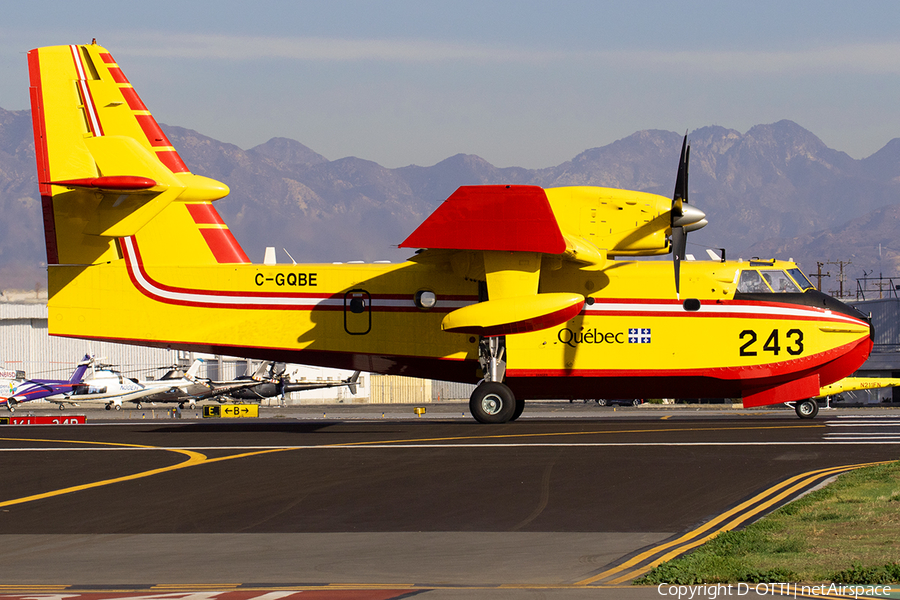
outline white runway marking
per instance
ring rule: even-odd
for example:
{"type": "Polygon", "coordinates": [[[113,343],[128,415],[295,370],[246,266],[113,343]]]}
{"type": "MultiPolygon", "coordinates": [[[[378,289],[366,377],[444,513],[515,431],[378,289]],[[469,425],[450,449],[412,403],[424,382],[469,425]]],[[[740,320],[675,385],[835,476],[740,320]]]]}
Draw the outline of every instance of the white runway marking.
{"type": "MultiPolygon", "coordinates": [[[[66,447],[26,448],[0,448],[0,452],[63,452],[76,451],[81,452],[104,451],[232,451],[285,450],[369,450],[415,448],[419,449],[490,448],[518,448],[541,447],[569,448],[582,447],[679,447],[768,446],[796,446],[884,444],[885,440],[868,437],[861,438],[830,438],[818,441],[700,442],[627,442],[621,443],[609,442],[555,443],[508,443],[418,443],[388,442],[364,445],[312,445],[290,446],[204,446],[134,448],[105,447],[101,448],[66,447]]],[[[900,444],[900,434],[894,441],[887,437],[887,443],[900,444]]]]}

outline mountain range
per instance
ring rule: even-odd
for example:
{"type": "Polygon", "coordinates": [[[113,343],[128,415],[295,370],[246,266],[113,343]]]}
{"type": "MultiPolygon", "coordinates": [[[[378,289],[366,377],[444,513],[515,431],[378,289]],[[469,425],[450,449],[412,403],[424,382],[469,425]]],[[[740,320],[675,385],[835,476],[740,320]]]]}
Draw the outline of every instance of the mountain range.
{"type": "MultiPolygon", "coordinates": [[[[601,147],[589,149],[559,165],[541,169],[499,168],[474,155],[457,154],[429,167],[413,165],[391,169],[354,156],[331,161],[295,140],[277,137],[248,151],[185,128],[163,125],[163,129],[192,172],[223,181],[232,193],[215,205],[252,260],[261,262],[266,246],[276,246],[279,262],[308,262],[404,260],[410,252],[396,247],[433,210],[460,185],[497,183],[530,184],[543,186],[592,185],[640,190],[672,196],[682,134],[648,129],[601,147]]],[[[718,126],[706,126],[691,132],[690,202],[706,212],[710,225],[689,235],[689,253],[706,260],[705,246],[727,249],[727,256],[793,258],[811,275],[817,270],[817,263],[844,262],[850,288],[862,274],[900,274],[900,242],[895,241],[900,221],[900,137],[871,156],[858,160],[828,147],[812,133],[791,121],[755,126],[745,133],[718,126]]],[[[43,262],[45,258],[30,112],[0,110],[0,268],[0,290],[45,285],[43,262]]],[[[830,265],[833,278],[822,283],[826,292],[837,288],[837,265],[830,265]]]]}

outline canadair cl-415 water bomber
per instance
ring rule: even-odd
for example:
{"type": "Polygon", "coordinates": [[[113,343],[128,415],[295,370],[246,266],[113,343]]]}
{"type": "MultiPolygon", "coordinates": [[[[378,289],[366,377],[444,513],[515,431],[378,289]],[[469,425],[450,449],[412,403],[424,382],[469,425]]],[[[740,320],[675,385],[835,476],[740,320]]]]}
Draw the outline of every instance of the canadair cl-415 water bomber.
{"type": "Polygon", "coordinates": [[[402,243],[414,256],[401,264],[252,264],[212,204],[230,192],[225,184],[190,172],[109,51],[97,44],[38,48],[28,53],[36,154],[49,268],[49,324],[50,334],[478,384],[470,399],[470,411],[479,422],[503,423],[521,416],[525,399],[653,397],[739,397],[749,407],[793,401],[800,416],[811,416],[820,388],[854,372],[872,349],[872,328],[864,314],[816,290],[792,261],[685,261],[686,234],[707,224],[704,213],[687,202],[689,145],[683,146],[672,198],[636,191],[591,187],[544,188],[527,185],[460,186],[402,243]],[[639,258],[672,253],[673,262],[639,258]]]}

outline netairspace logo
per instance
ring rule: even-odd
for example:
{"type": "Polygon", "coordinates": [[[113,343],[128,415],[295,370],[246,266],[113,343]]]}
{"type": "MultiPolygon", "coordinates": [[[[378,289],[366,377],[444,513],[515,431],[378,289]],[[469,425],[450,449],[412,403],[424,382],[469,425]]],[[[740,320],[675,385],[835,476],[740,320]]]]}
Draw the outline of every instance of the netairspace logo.
{"type": "Polygon", "coordinates": [[[891,586],[823,584],[817,585],[804,585],[793,583],[763,583],[755,584],[740,583],[736,584],[680,585],[659,584],[657,590],[660,596],[669,596],[673,598],[690,600],[704,598],[715,600],[720,597],[739,596],[747,596],[751,591],[755,593],[755,597],[762,596],[805,598],[811,595],[815,597],[826,596],[840,596],[845,598],[888,597],[891,592],[891,586]]]}

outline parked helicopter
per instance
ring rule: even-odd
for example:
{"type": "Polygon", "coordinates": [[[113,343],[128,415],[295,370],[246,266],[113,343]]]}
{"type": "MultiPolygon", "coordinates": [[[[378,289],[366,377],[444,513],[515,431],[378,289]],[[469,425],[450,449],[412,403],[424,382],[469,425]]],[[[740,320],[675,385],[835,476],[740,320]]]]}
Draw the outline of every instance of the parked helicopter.
{"type": "Polygon", "coordinates": [[[200,397],[211,389],[208,385],[197,380],[196,376],[202,364],[201,360],[195,360],[186,372],[176,365],[169,369],[160,379],[141,379],[128,377],[93,358],[90,362],[91,370],[80,386],[71,393],[62,397],[49,400],[58,404],[61,410],[66,405],[78,406],[83,404],[102,403],[107,410],[115,409],[120,410],[124,403],[132,403],[136,409],[141,409],[144,402],[177,403],[182,407],[187,404],[193,408],[200,397]]]}

